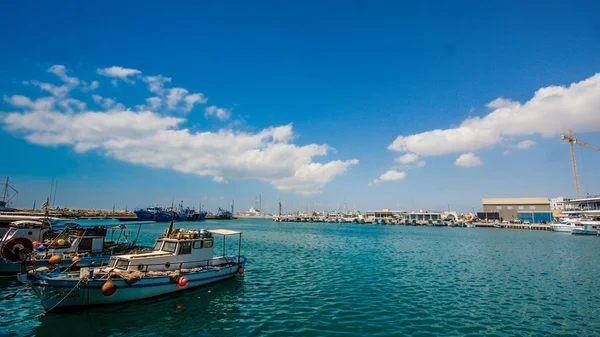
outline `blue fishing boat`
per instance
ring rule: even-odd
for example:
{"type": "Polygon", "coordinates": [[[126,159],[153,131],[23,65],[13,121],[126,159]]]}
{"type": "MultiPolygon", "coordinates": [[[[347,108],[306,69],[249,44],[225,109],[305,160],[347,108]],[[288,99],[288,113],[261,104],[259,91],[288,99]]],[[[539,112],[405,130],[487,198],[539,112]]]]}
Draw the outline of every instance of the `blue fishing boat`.
{"type": "Polygon", "coordinates": [[[45,223],[37,221],[18,221],[13,223],[0,242],[0,274],[15,274],[28,267],[40,268],[53,264],[72,269],[106,263],[113,254],[118,254],[143,250],[150,248],[136,245],[137,240],[143,223],[138,223],[140,227],[135,238],[130,243],[131,233],[125,232],[126,226],[122,224],[114,226],[97,225],[93,226],[83,226],[77,223],[70,223],[62,224],[62,230],[56,231],[45,223]],[[110,230],[110,239],[106,236],[110,230]]]}

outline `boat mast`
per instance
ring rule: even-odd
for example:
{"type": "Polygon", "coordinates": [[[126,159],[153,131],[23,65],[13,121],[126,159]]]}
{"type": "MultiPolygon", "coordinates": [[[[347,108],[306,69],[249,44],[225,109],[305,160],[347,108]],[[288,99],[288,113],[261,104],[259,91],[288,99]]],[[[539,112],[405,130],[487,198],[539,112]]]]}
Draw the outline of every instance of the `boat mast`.
{"type": "Polygon", "coordinates": [[[278,205],[278,214],[280,218],[282,214],[282,204],[280,199],[279,198],[278,205]]]}
{"type": "Polygon", "coordinates": [[[14,187],[9,184],[9,178],[7,175],[3,190],[2,196],[2,200],[0,200],[0,207],[7,207],[13,198],[17,195],[18,195],[18,191],[14,187]],[[9,197],[11,189],[14,193],[13,196],[9,197]]]}

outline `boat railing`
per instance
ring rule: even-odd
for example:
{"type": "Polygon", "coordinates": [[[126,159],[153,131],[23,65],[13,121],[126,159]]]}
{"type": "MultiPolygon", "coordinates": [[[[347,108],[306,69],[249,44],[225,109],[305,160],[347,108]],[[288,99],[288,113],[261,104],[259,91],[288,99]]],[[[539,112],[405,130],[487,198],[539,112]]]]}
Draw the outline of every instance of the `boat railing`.
{"type": "MultiPolygon", "coordinates": [[[[191,269],[200,267],[205,269],[212,268],[228,267],[239,263],[239,257],[226,257],[224,256],[217,259],[220,259],[224,260],[224,263],[215,264],[215,259],[209,259],[194,261],[177,262],[173,263],[169,262],[140,264],[139,263],[137,267],[139,271],[146,273],[150,271],[149,268],[153,266],[164,266],[166,271],[177,271],[181,272],[182,269],[191,269]],[[170,269],[170,267],[175,264],[178,264],[178,268],[174,269],[170,269]],[[195,265],[192,267],[184,267],[184,265],[191,265],[189,264],[195,265]]],[[[131,264],[131,260],[127,267],[128,269],[131,264]]]]}

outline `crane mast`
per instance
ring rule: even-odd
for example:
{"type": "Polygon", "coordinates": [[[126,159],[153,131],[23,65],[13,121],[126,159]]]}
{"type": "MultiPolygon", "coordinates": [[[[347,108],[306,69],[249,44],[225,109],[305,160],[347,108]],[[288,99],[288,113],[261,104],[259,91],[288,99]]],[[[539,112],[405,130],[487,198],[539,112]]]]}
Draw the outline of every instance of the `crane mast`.
{"type": "Polygon", "coordinates": [[[574,148],[574,144],[576,144],[590,148],[594,150],[599,151],[600,149],[594,146],[579,140],[573,137],[571,128],[569,130],[568,135],[561,135],[561,139],[569,142],[570,151],[572,164],[572,168],[574,177],[574,181],[576,194],[576,198],[578,199],[580,198],[580,194],[579,179],[577,169],[575,152],[574,148]]]}

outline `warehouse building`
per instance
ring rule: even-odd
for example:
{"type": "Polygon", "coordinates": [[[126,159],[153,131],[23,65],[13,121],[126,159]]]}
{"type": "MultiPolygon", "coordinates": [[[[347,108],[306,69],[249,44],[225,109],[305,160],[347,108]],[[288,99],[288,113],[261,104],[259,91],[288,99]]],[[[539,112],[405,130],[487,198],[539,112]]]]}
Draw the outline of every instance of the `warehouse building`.
{"type": "Polygon", "coordinates": [[[523,222],[527,221],[531,223],[538,223],[542,221],[551,222],[553,218],[549,198],[545,197],[540,197],[536,198],[482,198],[483,212],[490,213],[498,213],[501,221],[513,221],[518,219],[523,222]]]}

